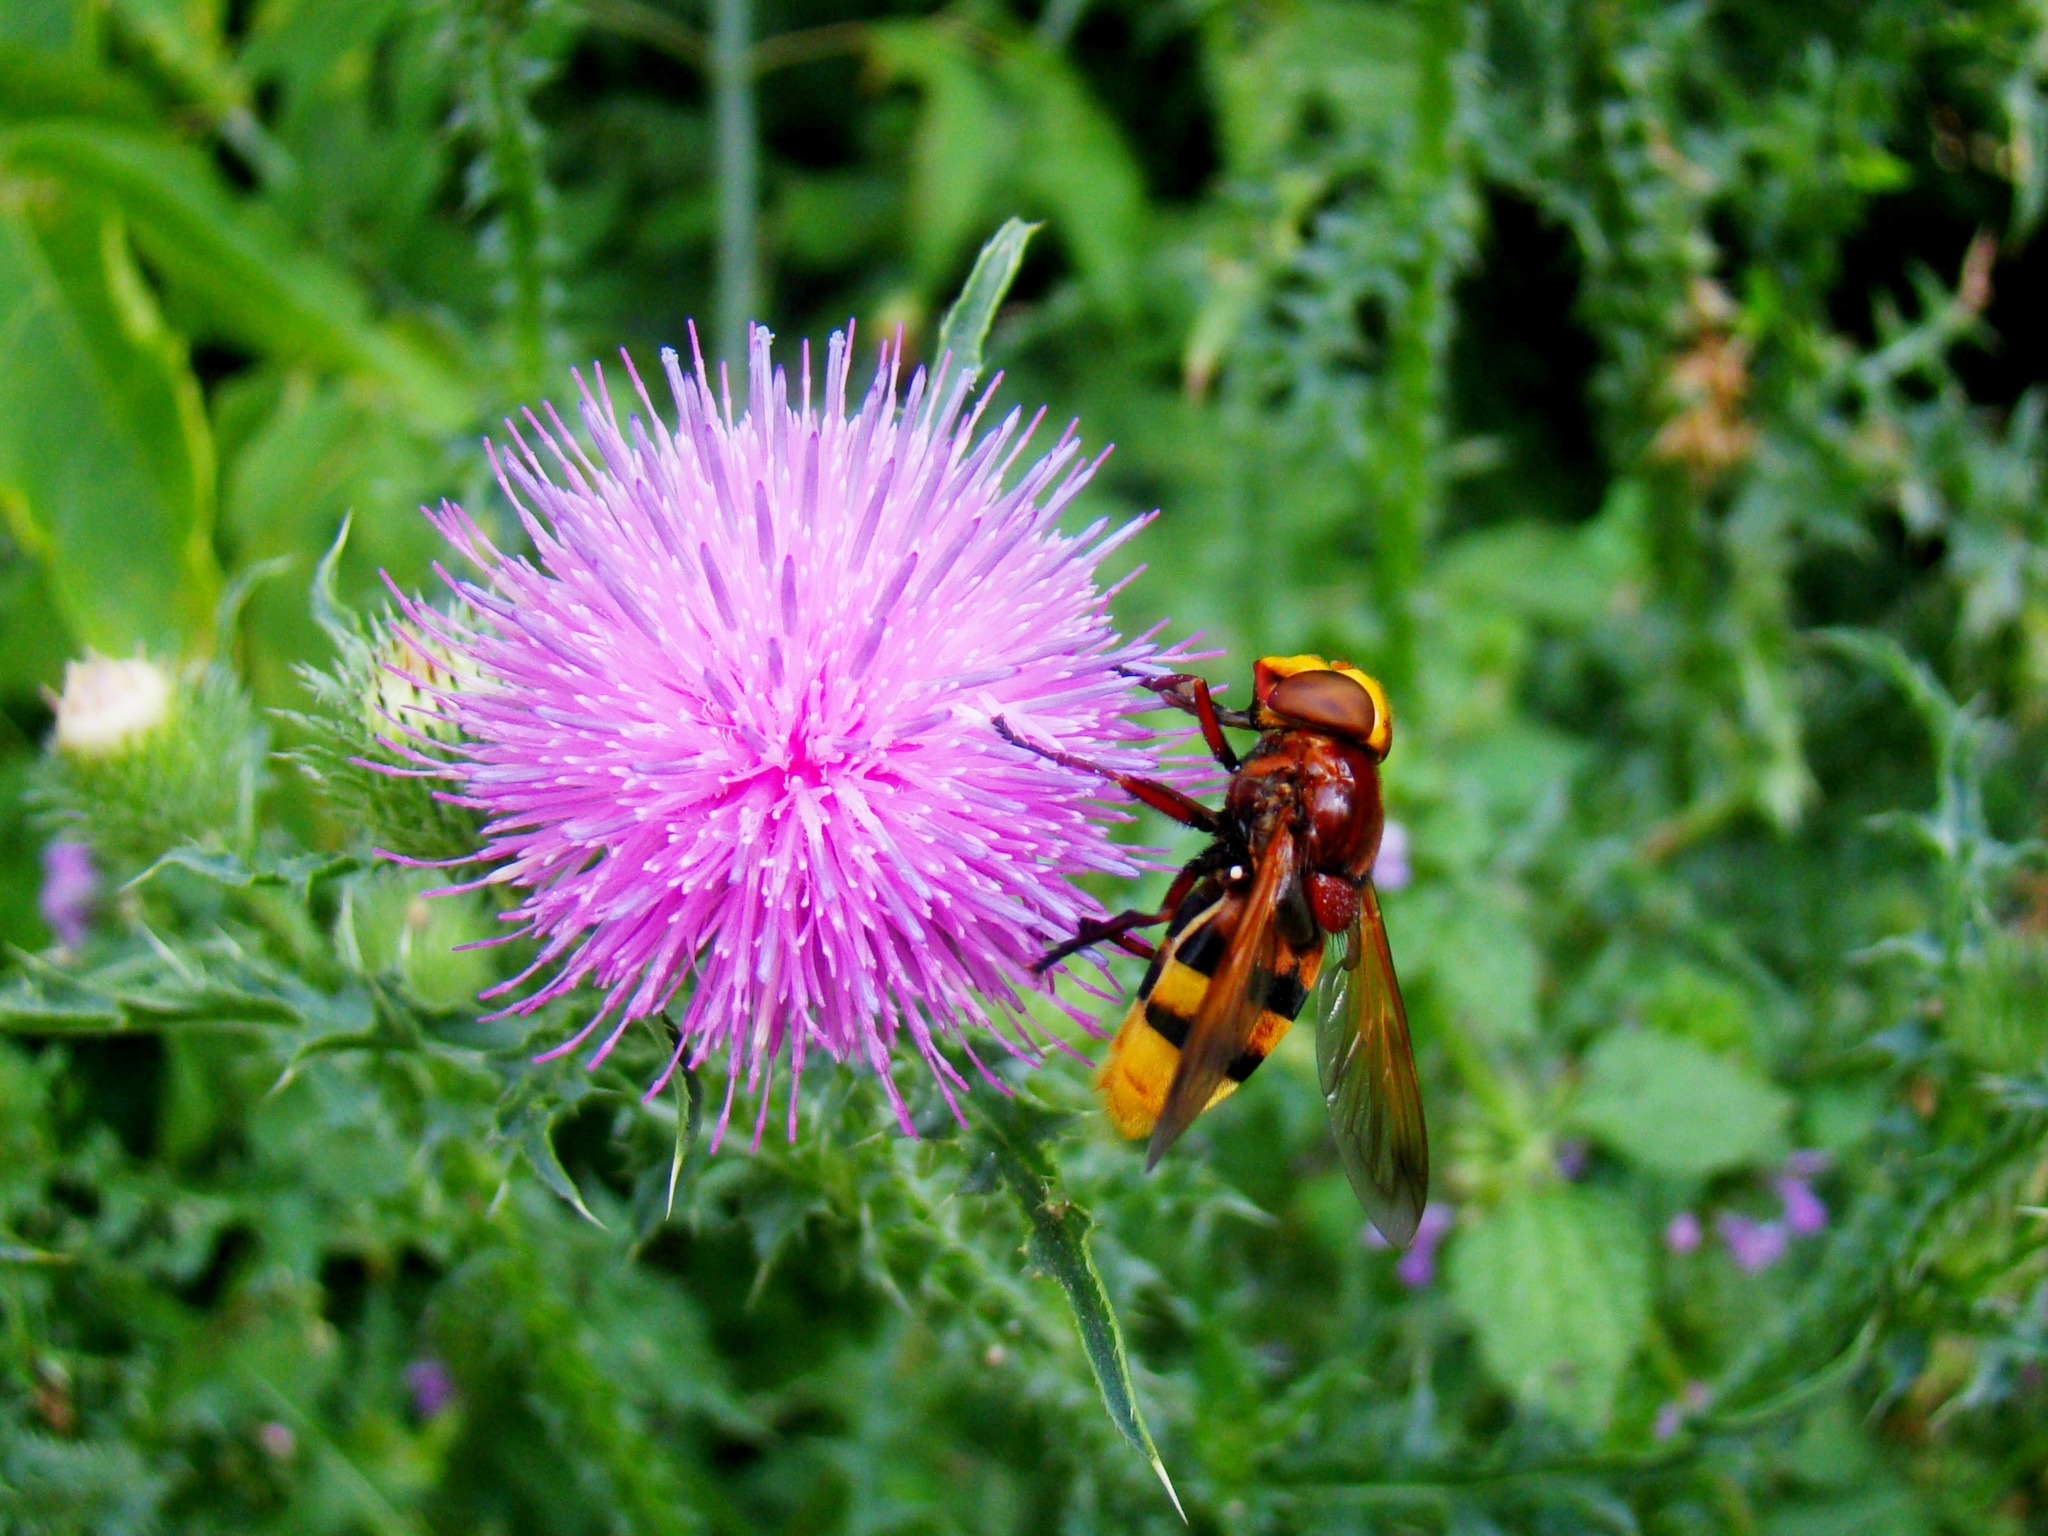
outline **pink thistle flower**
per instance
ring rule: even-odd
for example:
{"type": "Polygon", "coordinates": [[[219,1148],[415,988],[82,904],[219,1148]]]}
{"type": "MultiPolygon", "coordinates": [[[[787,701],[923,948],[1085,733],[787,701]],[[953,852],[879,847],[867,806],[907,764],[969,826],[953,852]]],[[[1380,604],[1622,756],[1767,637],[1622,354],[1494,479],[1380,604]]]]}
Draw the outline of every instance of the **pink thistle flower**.
{"type": "Polygon", "coordinates": [[[669,430],[627,360],[639,405],[622,424],[601,375],[578,385],[591,458],[554,413],[527,416],[491,459],[534,547],[532,558],[499,551],[467,513],[448,503],[428,516],[482,577],[458,582],[452,615],[400,596],[407,619],[459,663],[453,685],[400,674],[461,737],[449,760],[418,753],[421,768],[456,780],[451,799],[484,812],[484,879],[528,892],[510,919],[543,944],[536,964],[486,997],[548,975],[504,1013],[530,1013],[590,981],[604,994],[597,1014],[549,1058],[597,1036],[594,1066],[634,1021],[678,1005],[679,1042],[653,1093],[679,1065],[722,1057],[729,1073],[721,1135],[741,1077],[759,1097],[758,1140],[779,1063],[790,1071],[789,1135],[796,1133],[796,1080],[813,1052],[878,1073],[906,1132],[911,1119],[887,1071],[890,1048],[907,1035],[949,1102],[966,1081],[939,1051],[951,1039],[983,1070],[974,1035],[1035,1061],[1041,1045],[1022,1007],[1032,959],[1099,907],[1070,883],[1080,873],[1136,874],[1140,854],[1110,841],[1101,784],[1003,741],[992,716],[1119,770],[1157,773],[1138,714],[1157,705],[1125,672],[1170,658],[1114,632],[1097,567],[1147,520],[1065,536],[1056,521],[1094,472],[1071,432],[1012,478],[1031,431],[1016,412],[977,437],[987,392],[967,411],[968,380],[918,371],[898,405],[899,346],[885,348],[865,399],[849,399],[849,337],[833,336],[817,408],[806,347],[798,392],[770,362],[768,331],[755,329],[744,413],[662,353],[680,424],[669,430]]]}

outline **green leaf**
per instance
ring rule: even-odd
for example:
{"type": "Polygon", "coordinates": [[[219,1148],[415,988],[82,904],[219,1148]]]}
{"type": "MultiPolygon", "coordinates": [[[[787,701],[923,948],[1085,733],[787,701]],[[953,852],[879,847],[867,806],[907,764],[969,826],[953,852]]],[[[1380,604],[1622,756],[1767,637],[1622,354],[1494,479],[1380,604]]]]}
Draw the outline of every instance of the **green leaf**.
{"type": "Polygon", "coordinates": [[[676,1100],[677,1120],[674,1151],[666,1191],[665,1217],[672,1217],[678,1184],[687,1161],[699,1143],[705,1094],[700,1076],[687,1065],[678,1065],[671,1075],[671,1088],[676,1100]]]}
{"type": "Polygon", "coordinates": [[[1963,1053],[1976,1065],[1995,1071],[2013,1072],[2038,1064],[2048,1055],[2048,941],[2033,932],[2001,929],[1963,964],[1946,1029],[1963,1053]]]}
{"type": "Polygon", "coordinates": [[[1651,1247],[1631,1207],[1605,1192],[1556,1183],[1520,1189],[1457,1236],[1448,1261],[1451,1293],[1473,1326],[1488,1370],[1520,1400],[1593,1435],[1605,1427],[1620,1380],[1649,1318],[1651,1247]]]}
{"type": "Polygon", "coordinates": [[[237,955],[166,950],[125,957],[91,973],[74,973],[28,954],[13,957],[21,971],[0,988],[0,1032],[34,1035],[154,1032],[177,1027],[239,1029],[251,1026],[305,1027],[322,1011],[319,996],[237,955]]]}
{"type": "Polygon", "coordinates": [[[1149,219],[1142,176],[1115,122],[1097,104],[1072,66],[1062,56],[1026,39],[1003,49],[998,57],[1000,78],[1023,112],[1026,134],[1022,176],[1056,226],[1082,278],[1104,309],[1117,319],[1129,319],[1138,301],[1138,272],[1145,257],[1149,219]]]}
{"type": "Polygon", "coordinates": [[[927,293],[941,281],[981,220],[999,182],[1015,155],[1015,131],[991,82],[982,74],[960,28],[940,21],[900,21],[874,27],[869,54],[882,78],[913,80],[923,93],[923,107],[911,149],[910,203],[914,216],[910,224],[913,264],[927,293]]]}
{"type": "Polygon", "coordinates": [[[71,1263],[71,1256],[0,1241],[0,1266],[12,1265],[43,1266],[71,1263]]]}
{"type": "Polygon", "coordinates": [[[326,884],[366,867],[363,859],[354,855],[316,852],[273,858],[258,856],[249,864],[237,855],[193,846],[173,849],[128,882],[132,886],[143,884],[167,868],[181,868],[229,889],[289,889],[305,904],[326,884]]]}
{"type": "Polygon", "coordinates": [[[545,1186],[591,1224],[604,1231],[604,1224],[590,1211],[576,1185],[563,1166],[553,1143],[553,1126],[581,1098],[582,1078],[571,1076],[564,1085],[567,1097],[551,1083],[551,1075],[541,1068],[522,1071],[500,1097],[493,1116],[492,1143],[507,1145],[519,1153],[545,1186]]]}
{"type": "Polygon", "coordinates": [[[168,655],[203,646],[220,579],[212,551],[215,470],[210,429],[181,342],[167,331],[133,263],[120,221],[88,200],[61,194],[44,200],[32,215],[15,208],[0,210],[0,505],[18,542],[43,560],[53,596],[77,642],[117,655],[143,646],[168,655]]]}
{"type": "Polygon", "coordinates": [[[1418,93],[1420,43],[1412,16],[1394,7],[1359,4],[1352,0],[1314,0],[1307,4],[1273,7],[1262,14],[1272,19],[1246,44],[1239,19],[1219,8],[1213,13],[1211,53],[1217,64],[1223,145],[1228,163],[1237,171],[1256,174],[1284,156],[1309,106],[1336,117],[1338,129],[1360,134],[1383,128],[1412,112],[1418,93]]]}
{"type": "Polygon", "coordinates": [[[445,431],[463,426],[475,415],[471,395],[443,364],[401,333],[368,320],[363,296],[350,279],[263,225],[256,211],[225,194],[206,162],[188,148],[115,126],[85,121],[46,120],[0,130],[0,164],[55,177],[106,197],[130,219],[137,238],[168,278],[198,296],[224,335],[246,346],[346,372],[384,385],[425,423],[445,431]]]}
{"type": "Polygon", "coordinates": [[[10,0],[9,4],[0,7],[0,36],[10,44],[27,45],[54,53],[73,45],[84,9],[69,0],[10,0]]]}
{"type": "Polygon", "coordinates": [[[1076,1323],[1082,1347],[1110,1418],[1126,1442],[1146,1457],[1184,1521],[1186,1516],[1139,1409],[1118,1321],[1088,1248],[1087,1235],[1094,1223],[1089,1213],[1066,1197],[1046,1143],[1049,1133],[1069,1119],[1019,1096],[981,1105],[977,1126],[1000,1180],[1018,1202],[1028,1223],[1027,1256],[1031,1265],[1058,1283],[1076,1323]]]}
{"type": "Polygon", "coordinates": [[[1652,1171],[1683,1177],[1700,1177],[1782,1155],[1791,1101],[1786,1092],[1697,1043],[1650,1030],[1627,1030],[1605,1036],[1588,1055],[1576,1122],[1611,1148],[1652,1171]]]}
{"type": "Polygon", "coordinates": [[[155,119],[149,98],[127,79],[87,66],[69,54],[0,40],[0,121],[14,121],[56,115],[97,117],[147,128],[155,119]]]}
{"type": "Polygon", "coordinates": [[[984,346],[997,312],[1016,276],[1030,238],[1041,226],[1012,217],[1006,221],[982,248],[967,281],[939,327],[938,350],[941,356],[950,354],[955,364],[971,382],[983,371],[984,346]]]}
{"type": "Polygon", "coordinates": [[[0,554],[0,694],[30,694],[43,687],[54,689],[60,687],[64,663],[78,653],[70,634],[68,622],[52,591],[50,571],[40,562],[18,548],[0,554]]]}
{"type": "Polygon", "coordinates": [[[1541,964],[1537,950],[1510,907],[1483,888],[1462,892],[1431,890],[1417,893],[1413,911],[1399,909],[1397,957],[1420,979],[1426,978],[1435,996],[1464,1025],[1495,1041],[1526,1041],[1535,1037],[1541,964]]]}

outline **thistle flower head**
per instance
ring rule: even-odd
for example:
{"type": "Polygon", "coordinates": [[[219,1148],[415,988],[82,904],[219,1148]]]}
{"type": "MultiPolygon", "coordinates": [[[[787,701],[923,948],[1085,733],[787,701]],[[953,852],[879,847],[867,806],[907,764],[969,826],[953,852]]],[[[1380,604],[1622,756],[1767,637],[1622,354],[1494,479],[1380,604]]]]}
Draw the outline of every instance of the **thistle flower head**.
{"type": "Polygon", "coordinates": [[[779,1063],[795,1078],[814,1052],[876,1070],[907,1129],[910,1121],[886,1070],[890,1047],[906,1037],[950,1092],[965,1082],[939,1048],[983,1034],[1028,1057],[1039,1044],[1021,1005],[1031,959],[1095,908],[1070,882],[1081,872],[1135,873],[1133,854],[1110,841],[1098,783],[1004,742],[991,717],[1121,771],[1152,769],[1127,669],[1155,656],[1149,644],[1118,639],[1095,570],[1138,525],[1063,535],[1056,520],[1094,471],[1071,434],[1014,474],[1029,434],[1015,412],[984,433],[963,378],[917,373],[899,402],[899,350],[887,347],[865,398],[849,397],[850,346],[835,335],[815,402],[807,350],[798,386],[770,365],[768,333],[754,330],[744,412],[663,353],[678,423],[669,428],[634,374],[639,407],[620,420],[601,374],[582,390],[581,419],[593,456],[554,415],[528,416],[493,462],[533,545],[532,558],[501,551],[453,504],[429,515],[477,570],[452,614],[404,601],[407,618],[471,677],[459,690],[410,675],[460,729],[459,745],[421,760],[456,780],[455,798],[483,813],[486,878],[525,890],[512,920],[542,943],[535,989],[510,1007],[530,1012],[590,981],[603,995],[597,1015],[557,1052],[594,1038],[598,1060],[634,1020],[669,1009],[680,1034],[670,1066],[716,1057],[766,1105],[779,1063]]]}

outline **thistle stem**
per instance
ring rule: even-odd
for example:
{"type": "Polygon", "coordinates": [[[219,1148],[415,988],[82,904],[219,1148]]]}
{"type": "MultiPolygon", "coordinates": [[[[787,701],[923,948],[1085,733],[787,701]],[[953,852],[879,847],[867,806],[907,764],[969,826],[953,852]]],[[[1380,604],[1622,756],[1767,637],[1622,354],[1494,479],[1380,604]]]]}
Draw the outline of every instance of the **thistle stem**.
{"type": "Polygon", "coordinates": [[[711,0],[713,22],[709,63],[714,102],[717,178],[718,242],[716,273],[716,347],[719,356],[737,367],[745,359],[747,326],[757,313],[758,138],[751,62],[752,0],[711,0]]]}

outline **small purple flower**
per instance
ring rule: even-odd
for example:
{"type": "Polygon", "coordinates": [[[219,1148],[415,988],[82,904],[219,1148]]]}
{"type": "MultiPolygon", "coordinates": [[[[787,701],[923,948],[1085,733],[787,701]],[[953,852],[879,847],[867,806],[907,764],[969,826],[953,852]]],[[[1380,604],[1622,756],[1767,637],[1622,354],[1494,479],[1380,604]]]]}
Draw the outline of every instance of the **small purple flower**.
{"type": "Polygon", "coordinates": [[[1786,1255],[1788,1234],[1784,1223],[1775,1221],[1761,1222],[1736,1212],[1723,1212],[1716,1218],[1716,1228],[1731,1256],[1740,1268],[1749,1273],[1758,1273],[1776,1264],[1786,1255]]]}
{"type": "Polygon", "coordinates": [[[1141,853],[1112,841],[1103,783],[1004,741],[991,719],[1117,770],[1159,773],[1141,716],[1157,705],[1128,674],[1176,658],[1115,634],[1096,569],[1144,520],[1065,536],[1056,523],[1095,470],[1071,433],[1013,475],[1030,434],[1017,412],[977,437],[984,405],[957,373],[915,374],[899,404],[900,349],[886,346],[866,397],[849,396],[850,342],[834,335],[816,405],[807,347],[797,386],[771,365],[769,332],[753,330],[745,409],[662,354],[680,424],[670,430],[627,361],[638,401],[622,423],[601,374],[582,388],[581,423],[593,456],[549,408],[491,456],[535,554],[500,551],[464,510],[446,503],[429,518],[476,570],[451,614],[401,598],[406,617],[450,658],[459,686],[406,676],[461,735],[452,760],[421,750],[419,766],[457,782],[452,798],[486,816],[483,880],[526,892],[508,921],[541,944],[534,966],[487,997],[544,978],[505,1012],[527,1014],[591,981],[605,994],[592,1019],[550,1057],[596,1036],[595,1063],[633,1022],[674,1006],[679,1038],[668,1070],[722,1056],[728,1075],[721,1136],[743,1077],[763,1128],[778,1067],[789,1072],[789,1135],[796,1133],[796,1080],[814,1053],[875,1071],[907,1133],[911,1117],[887,1071],[891,1049],[906,1035],[950,1102],[967,1081],[939,1050],[948,1039],[974,1059],[978,1034],[1035,1061],[1041,1040],[1023,1005],[1036,955],[1098,909],[1073,877],[1139,872],[1141,853]]]}
{"type": "Polygon", "coordinates": [[[1683,1255],[1695,1252],[1701,1244],[1703,1237],[1702,1225],[1697,1215],[1689,1210],[1683,1210],[1672,1216],[1664,1229],[1663,1240],[1667,1250],[1675,1254],[1683,1255]]]}
{"type": "Polygon", "coordinates": [[[415,1416],[421,1420],[430,1420],[439,1415],[453,1399],[455,1390],[452,1377],[445,1364],[434,1357],[421,1357],[410,1362],[404,1369],[403,1378],[411,1397],[415,1416]]]}
{"type": "Polygon", "coordinates": [[[1376,887],[1383,891],[1398,891],[1407,887],[1412,881],[1409,834],[1403,823],[1390,819],[1384,822],[1381,841],[1372,870],[1372,878],[1376,887]]]}
{"type": "Polygon", "coordinates": [[[292,1461],[296,1452],[296,1438],[292,1429],[281,1421],[272,1420],[264,1423],[257,1428],[256,1437],[260,1446],[272,1459],[281,1463],[292,1461]]]}
{"type": "Polygon", "coordinates": [[[1779,1176],[1774,1182],[1782,1207],[1782,1218],[1790,1233],[1796,1236],[1810,1236],[1826,1228],[1829,1217],[1828,1208],[1805,1179],[1790,1172],[1779,1176]]]}
{"type": "Polygon", "coordinates": [[[90,915],[98,892],[98,877],[88,844],[60,839],[47,844],[42,852],[43,878],[38,897],[38,912],[62,946],[77,947],[86,937],[90,915]]]}
{"type": "Polygon", "coordinates": [[[1693,1381],[1686,1384],[1679,1398],[1667,1402],[1658,1409],[1653,1425],[1653,1435],[1657,1441],[1664,1442],[1674,1438],[1687,1421],[1707,1406],[1712,1396],[1705,1383],[1693,1381]]]}
{"type": "Polygon", "coordinates": [[[1557,1142],[1553,1150],[1553,1164],[1560,1177],[1568,1181],[1576,1181],[1585,1174],[1589,1161],[1589,1147],[1587,1141],[1580,1137],[1566,1137],[1557,1142]]]}
{"type": "Polygon", "coordinates": [[[1431,1201],[1425,1207],[1410,1246],[1396,1263],[1395,1274],[1402,1284],[1411,1289],[1427,1288],[1435,1277],[1437,1250],[1454,1223],[1455,1211],[1451,1205],[1431,1201]]]}
{"type": "Polygon", "coordinates": [[[1809,1180],[1820,1176],[1832,1166],[1832,1155],[1824,1150],[1814,1149],[1799,1149],[1788,1154],[1784,1166],[1786,1172],[1796,1177],[1809,1180]]]}

